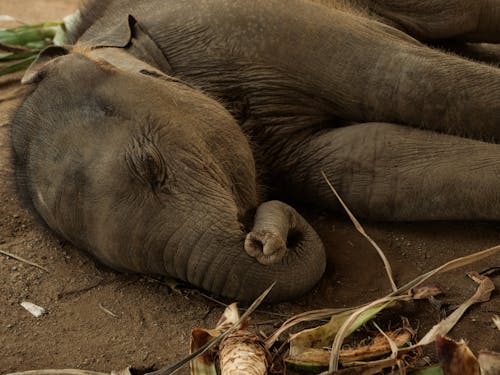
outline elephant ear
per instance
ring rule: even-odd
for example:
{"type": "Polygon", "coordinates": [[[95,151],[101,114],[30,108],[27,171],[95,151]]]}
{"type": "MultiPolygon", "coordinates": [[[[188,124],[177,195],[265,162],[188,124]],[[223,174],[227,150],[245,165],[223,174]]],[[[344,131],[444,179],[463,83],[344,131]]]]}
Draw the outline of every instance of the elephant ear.
{"type": "Polygon", "coordinates": [[[118,48],[126,50],[130,54],[163,72],[167,74],[173,73],[170,65],[166,57],[145,29],[139,23],[134,16],[129,15],[122,21],[117,23],[113,26],[109,27],[95,35],[91,33],[81,41],[81,44],[88,47],[93,50],[104,48],[118,48]]]}
{"type": "Polygon", "coordinates": [[[134,26],[137,22],[135,18],[131,15],[128,15],[127,18],[120,22],[119,22],[112,26],[107,28],[96,35],[92,36],[90,40],[85,40],[84,43],[89,45],[93,48],[101,48],[110,47],[123,48],[127,46],[130,42],[133,36],[133,30],[134,26]]]}
{"type": "Polygon", "coordinates": [[[28,68],[23,77],[21,81],[22,84],[29,84],[38,82],[43,79],[47,71],[48,66],[56,60],[61,57],[70,53],[70,52],[66,47],[58,46],[49,46],[40,52],[39,56],[37,58],[28,68]]]}

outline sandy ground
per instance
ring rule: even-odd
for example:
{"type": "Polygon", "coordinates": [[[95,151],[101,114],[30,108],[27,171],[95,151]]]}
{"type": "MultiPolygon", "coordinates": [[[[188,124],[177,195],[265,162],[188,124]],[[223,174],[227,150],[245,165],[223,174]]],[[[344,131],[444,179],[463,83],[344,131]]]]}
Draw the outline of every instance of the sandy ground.
{"type": "MultiPolygon", "coordinates": [[[[176,361],[188,352],[190,331],[194,327],[211,327],[223,311],[222,307],[195,292],[178,294],[163,284],[146,277],[119,274],[96,263],[90,258],[42,228],[21,205],[16,197],[9,161],[8,115],[16,105],[20,87],[16,81],[0,80],[0,250],[16,254],[44,266],[48,272],[10,258],[0,254],[0,373],[43,368],[78,368],[105,372],[131,365],[137,367],[161,367],[176,361]],[[45,308],[48,314],[36,319],[19,305],[23,301],[30,301],[45,308]]],[[[389,290],[382,265],[375,252],[355,231],[344,217],[337,218],[304,209],[305,213],[324,239],[328,252],[328,271],[318,287],[307,296],[293,303],[262,307],[263,312],[255,314],[252,327],[270,333],[286,316],[319,307],[341,307],[358,305],[386,294],[389,290]]],[[[500,243],[500,223],[481,223],[375,224],[366,224],[366,229],[386,252],[395,272],[397,282],[401,284],[434,267],[451,259],[500,243]]],[[[488,349],[500,351],[500,332],[494,329],[491,318],[500,312],[500,299],[496,291],[491,301],[472,308],[450,335],[455,339],[466,338],[473,350],[488,349]]],[[[10,14],[26,22],[58,20],[76,7],[76,0],[1,0],[0,14],[10,14]]],[[[447,294],[440,299],[448,306],[461,302],[474,293],[474,284],[465,275],[466,270],[483,270],[492,266],[500,266],[498,257],[437,278],[447,294]]],[[[443,316],[443,310],[426,302],[408,304],[383,318],[395,324],[405,315],[422,333],[443,316]]],[[[492,278],[500,288],[500,276],[492,278]]]]}

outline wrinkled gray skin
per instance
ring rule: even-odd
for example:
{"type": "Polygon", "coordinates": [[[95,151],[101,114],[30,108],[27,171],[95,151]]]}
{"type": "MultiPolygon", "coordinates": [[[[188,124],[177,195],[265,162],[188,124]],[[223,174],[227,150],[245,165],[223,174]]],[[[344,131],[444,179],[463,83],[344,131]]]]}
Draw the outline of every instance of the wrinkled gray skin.
{"type": "Polygon", "coordinates": [[[290,0],[94,0],[82,10],[82,21],[70,37],[73,47],[47,49],[30,68],[22,81],[34,88],[12,119],[12,139],[19,189],[47,225],[62,236],[116,269],[174,276],[216,294],[238,300],[252,300],[274,281],[278,282],[269,298],[274,301],[294,298],[313,287],[325,269],[323,244],[308,223],[290,206],[277,200],[265,201],[280,192],[279,198],[311,202],[336,210],[339,206],[321,174],[323,170],[353,211],[361,217],[386,220],[500,219],[500,147],[495,142],[500,134],[500,80],[498,46],[470,42],[500,42],[500,2],[491,0],[359,0],[350,2],[290,0]],[[451,47],[457,55],[430,48],[428,44],[451,47]],[[459,57],[457,53],[489,61],[492,65],[459,57]]]}

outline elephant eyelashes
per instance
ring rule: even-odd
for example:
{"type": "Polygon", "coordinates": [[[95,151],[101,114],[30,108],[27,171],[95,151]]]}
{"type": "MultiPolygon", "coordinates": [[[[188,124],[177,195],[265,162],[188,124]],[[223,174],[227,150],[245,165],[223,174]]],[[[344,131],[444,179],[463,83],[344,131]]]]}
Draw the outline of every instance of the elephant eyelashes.
{"type": "Polygon", "coordinates": [[[144,138],[139,140],[135,139],[134,140],[127,151],[126,156],[127,165],[133,176],[143,184],[151,188],[155,193],[163,190],[167,178],[166,167],[163,157],[158,149],[151,140],[144,138]]]}

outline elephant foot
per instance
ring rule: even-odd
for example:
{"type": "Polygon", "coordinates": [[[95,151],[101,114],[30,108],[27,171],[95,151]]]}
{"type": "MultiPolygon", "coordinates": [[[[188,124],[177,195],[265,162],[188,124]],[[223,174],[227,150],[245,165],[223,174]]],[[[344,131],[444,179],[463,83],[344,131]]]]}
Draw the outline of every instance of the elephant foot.
{"type": "Polygon", "coordinates": [[[247,234],[244,245],[245,251],[251,256],[255,258],[260,263],[264,265],[279,264],[284,257],[286,252],[286,243],[281,235],[265,230],[259,230],[257,231],[253,231],[247,234]]]}

